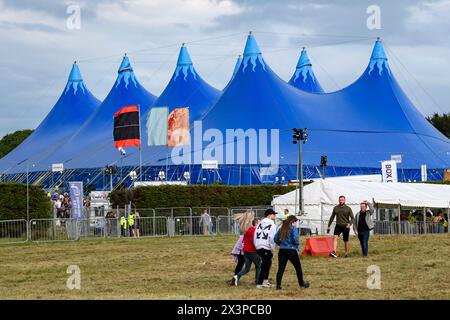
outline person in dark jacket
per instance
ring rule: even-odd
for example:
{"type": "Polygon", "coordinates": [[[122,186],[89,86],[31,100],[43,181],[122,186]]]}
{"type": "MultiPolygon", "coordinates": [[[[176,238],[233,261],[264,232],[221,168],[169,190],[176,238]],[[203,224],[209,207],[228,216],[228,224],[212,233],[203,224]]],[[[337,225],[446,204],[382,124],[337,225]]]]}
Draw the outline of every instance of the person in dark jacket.
{"type": "Polygon", "coordinates": [[[368,256],[368,243],[370,234],[370,230],[374,229],[374,225],[372,217],[374,210],[372,204],[367,201],[363,201],[360,205],[360,211],[356,214],[353,226],[354,231],[358,238],[360,242],[363,256],[368,256]]]}
{"type": "Polygon", "coordinates": [[[298,229],[294,225],[298,219],[294,216],[290,216],[285,220],[284,220],[280,229],[275,233],[274,241],[280,248],[278,254],[278,270],[276,280],[276,289],[281,291],[282,278],[288,261],[290,261],[296,270],[297,277],[300,287],[307,288],[309,287],[309,283],[303,280],[303,274],[299,257],[299,236],[298,229]]]}

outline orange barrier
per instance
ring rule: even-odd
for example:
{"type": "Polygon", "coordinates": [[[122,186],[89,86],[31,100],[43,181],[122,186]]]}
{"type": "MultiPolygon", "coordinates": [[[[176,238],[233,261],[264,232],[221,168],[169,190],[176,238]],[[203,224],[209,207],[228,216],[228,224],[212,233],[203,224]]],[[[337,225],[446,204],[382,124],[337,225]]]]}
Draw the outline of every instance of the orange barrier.
{"type": "MultiPolygon", "coordinates": [[[[322,237],[315,237],[307,238],[306,241],[305,247],[302,253],[300,254],[303,256],[309,255],[314,256],[329,256],[330,252],[334,251],[333,250],[333,236],[324,236],[322,237]]],[[[338,252],[335,253],[338,255],[338,252]]]]}

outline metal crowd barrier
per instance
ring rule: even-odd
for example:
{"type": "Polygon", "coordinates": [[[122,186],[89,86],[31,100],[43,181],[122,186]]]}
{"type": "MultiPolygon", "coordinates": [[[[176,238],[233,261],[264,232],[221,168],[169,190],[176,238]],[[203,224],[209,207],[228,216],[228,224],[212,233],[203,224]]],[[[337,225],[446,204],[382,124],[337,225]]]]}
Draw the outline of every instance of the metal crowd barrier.
{"type": "Polygon", "coordinates": [[[30,241],[35,242],[65,241],[75,241],[79,239],[78,223],[77,219],[67,218],[62,219],[34,219],[30,220],[29,227],[29,237],[30,241]]]}
{"type": "Polygon", "coordinates": [[[25,243],[28,239],[28,226],[27,221],[23,219],[17,220],[4,220],[0,221],[0,243],[25,243]]]}
{"type": "Polygon", "coordinates": [[[418,221],[414,222],[404,221],[374,221],[374,234],[389,235],[408,235],[427,234],[448,233],[448,228],[444,227],[441,223],[431,222],[422,222],[418,221]]]}
{"type": "Polygon", "coordinates": [[[217,235],[217,228],[216,217],[211,217],[210,223],[204,225],[203,220],[201,216],[175,216],[174,218],[168,220],[173,220],[174,224],[174,235],[188,235],[192,236],[201,235],[217,235]]]}

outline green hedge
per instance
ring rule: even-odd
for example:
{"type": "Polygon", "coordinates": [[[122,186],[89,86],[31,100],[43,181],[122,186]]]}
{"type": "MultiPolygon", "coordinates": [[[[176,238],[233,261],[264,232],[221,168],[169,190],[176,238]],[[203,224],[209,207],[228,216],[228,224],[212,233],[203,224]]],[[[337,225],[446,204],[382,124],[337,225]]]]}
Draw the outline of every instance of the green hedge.
{"type": "MultiPolygon", "coordinates": [[[[27,198],[26,185],[17,183],[0,183],[0,220],[23,219],[27,219],[27,198]]],[[[39,186],[29,185],[29,205],[30,219],[37,218],[52,218],[51,207],[51,203],[45,191],[39,186]]]]}
{"type": "Polygon", "coordinates": [[[130,190],[115,191],[111,193],[110,197],[113,207],[119,206],[122,207],[131,201],[138,208],[157,208],[180,207],[232,207],[262,205],[270,205],[273,195],[279,195],[284,194],[295,189],[295,186],[269,185],[244,186],[206,185],[190,185],[188,186],[158,186],[140,187],[130,190]]]}

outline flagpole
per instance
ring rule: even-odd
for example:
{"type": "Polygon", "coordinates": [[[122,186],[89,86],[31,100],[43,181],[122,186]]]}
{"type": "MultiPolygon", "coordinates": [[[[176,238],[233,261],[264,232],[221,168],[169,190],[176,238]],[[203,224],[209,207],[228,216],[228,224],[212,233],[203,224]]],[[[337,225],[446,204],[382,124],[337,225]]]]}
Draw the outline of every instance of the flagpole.
{"type": "Polygon", "coordinates": [[[140,106],[138,103],[138,109],[139,117],[138,115],[139,121],[139,136],[140,140],[139,153],[139,160],[140,182],[142,182],[142,145],[141,128],[141,119],[140,106]]]}

